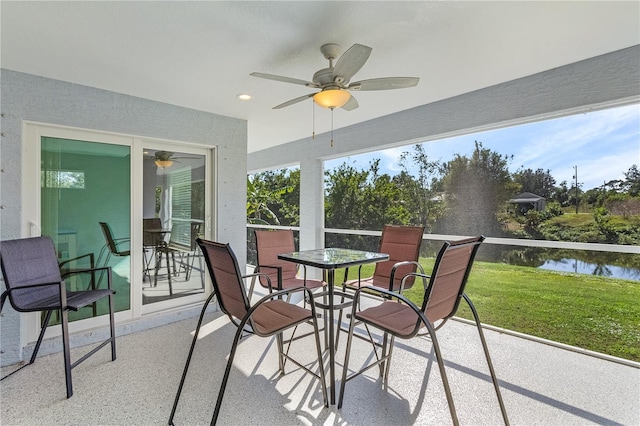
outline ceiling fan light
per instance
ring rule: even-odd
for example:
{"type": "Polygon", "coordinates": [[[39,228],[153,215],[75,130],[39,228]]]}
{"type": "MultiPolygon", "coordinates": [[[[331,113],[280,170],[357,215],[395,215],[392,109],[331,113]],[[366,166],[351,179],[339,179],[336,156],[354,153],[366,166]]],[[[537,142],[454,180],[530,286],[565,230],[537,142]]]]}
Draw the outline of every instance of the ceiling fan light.
{"type": "Polygon", "coordinates": [[[169,167],[173,164],[173,161],[171,160],[166,160],[156,159],[155,162],[155,164],[159,167],[163,169],[169,167]]]}
{"type": "Polygon", "coordinates": [[[352,96],[348,91],[340,89],[329,89],[317,93],[313,96],[313,100],[320,106],[326,108],[339,108],[346,104],[352,96]]]}

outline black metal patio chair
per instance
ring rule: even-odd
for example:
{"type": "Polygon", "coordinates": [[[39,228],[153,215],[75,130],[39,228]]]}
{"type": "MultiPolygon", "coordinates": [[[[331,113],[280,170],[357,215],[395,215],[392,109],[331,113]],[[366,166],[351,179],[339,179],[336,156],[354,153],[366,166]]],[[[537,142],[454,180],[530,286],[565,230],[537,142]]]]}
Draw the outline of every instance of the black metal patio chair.
{"type": "Polygon", "coordinates": [[[53,241],[48,237],[35,237],[22,239],[9,240],[0,242],[0,262],[6,290],[2,293],[0,303],[0,312],[7,298],[17,312],[46,312],[43,325],[29,362],[1,379],[3,380],[26,366],[34,363],[53,311],[59,311],[61,324],[67,398],[73,396],[71,370],[103,347],[110,344],[112,361],[116,359],[114,311],[111,268],[107,267],[76,269],[61,275],[53,241]],[[68,310],[77,311],[81,308],[92,305],[103,297],[108,297],[110,328],[110,337],[76,361],[71,364],[68,324],[68,310]],[[107,271],[107,289],[92,289],[81,291],[67,291],[63,279],[71,274],[88,273],[94,274],[97,271],[107,271]]]}

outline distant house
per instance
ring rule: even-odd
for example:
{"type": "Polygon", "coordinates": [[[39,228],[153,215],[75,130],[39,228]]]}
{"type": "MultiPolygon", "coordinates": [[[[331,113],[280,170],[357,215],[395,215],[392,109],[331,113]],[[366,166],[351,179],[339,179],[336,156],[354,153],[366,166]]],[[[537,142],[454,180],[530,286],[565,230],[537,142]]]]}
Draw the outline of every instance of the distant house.
{"type": "Polygon", "coordinates": [[[509,203],[516,204],[519,212],[523,214],[530,210],[534,209],[536,211],[544,211],[546,204],[546,199],[543,197],[529,192],[525,192],[520,194],[514,198],[509,200],[509,203]]]}

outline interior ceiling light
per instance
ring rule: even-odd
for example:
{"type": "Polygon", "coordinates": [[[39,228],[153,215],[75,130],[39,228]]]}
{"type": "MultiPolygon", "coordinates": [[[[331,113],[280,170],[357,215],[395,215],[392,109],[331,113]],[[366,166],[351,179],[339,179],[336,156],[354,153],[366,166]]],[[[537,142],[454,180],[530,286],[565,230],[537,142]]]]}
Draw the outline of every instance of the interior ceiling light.
{"type": "Polygon", "coordinates": [[[339,108],[346,104],[352,96],[349,91],[338,89],[328,89],[317,93],[312,97],[315,103],[322,107],[331,109],[335,108],[339,108]]]}
{"type": "Polygon", "coordinates": [[[241,93],[237,95],[237,98],[240,100],[246,101],[252,99],[251,95],[243,93],[241,93]]]}
{"type": "Polygon", "coordinates": [[[156,159],[155,162],[155,164],[159,167],[163,169],[169,167],[173,164],[173,161],[171,160],[166,160],[156,159]]]}

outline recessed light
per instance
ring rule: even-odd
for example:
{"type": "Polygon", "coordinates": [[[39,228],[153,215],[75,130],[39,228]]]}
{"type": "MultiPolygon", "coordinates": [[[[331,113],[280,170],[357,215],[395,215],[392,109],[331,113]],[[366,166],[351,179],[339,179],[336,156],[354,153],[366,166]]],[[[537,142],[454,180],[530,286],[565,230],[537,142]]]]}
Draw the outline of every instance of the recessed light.
{"type": "Polygon", "coordinates": [[[252,98],[251,95],[243,93],[239,94],[238,93],[237,98],[240,100],[244,100],[242,101],[250,100],[252,98]]]}

